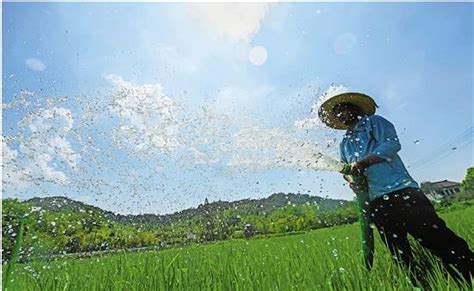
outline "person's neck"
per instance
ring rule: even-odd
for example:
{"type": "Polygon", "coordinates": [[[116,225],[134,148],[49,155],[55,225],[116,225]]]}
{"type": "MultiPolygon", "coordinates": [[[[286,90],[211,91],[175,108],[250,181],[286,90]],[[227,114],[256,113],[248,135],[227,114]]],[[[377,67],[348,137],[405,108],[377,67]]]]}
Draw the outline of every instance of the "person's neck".
{"type": "Polygon", "coordinates": [[[360,119],[356,119],[349,125],[349,129],[352,131],[353,131],[355,127],[359,120],[360,119]]]}

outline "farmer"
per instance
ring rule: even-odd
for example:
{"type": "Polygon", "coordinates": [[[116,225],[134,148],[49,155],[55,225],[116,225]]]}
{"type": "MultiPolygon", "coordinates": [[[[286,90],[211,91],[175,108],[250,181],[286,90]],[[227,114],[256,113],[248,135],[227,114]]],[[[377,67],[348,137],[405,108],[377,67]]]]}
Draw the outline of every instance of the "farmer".
{"type": "MultiPolygon", "coordinates": [[[[362,184],[349,183],[352,189],[357,191],[361,187],[368,187],[370,215],[372,221],[376,226],[382,239],[386,244],[395,260],[412,269],[413,258],[407,235],[410,234],[424,246],[440,257],[450,271],[455,274],[449,265],[454,265],[469,284],[474,273],[474,255],[466,242],[447,227],[445,223],[436,213],[432,205],[419,187],[417,183],[409,174],[398,154],[401,148],[394,126],[389,121],[382,117],[374,114],[377,106],[373,99],[365,94],[355,93],[344,93],[333,97],[324,102],[318,110],[319,118],[328,126],[336,129],[347,130],[340,144],[340,154],[342,162],[350,164],[352,174],[365,176],[366,183],[362,184]]],[[[346,175],[344,179],[349,180],[346,175]]]]}

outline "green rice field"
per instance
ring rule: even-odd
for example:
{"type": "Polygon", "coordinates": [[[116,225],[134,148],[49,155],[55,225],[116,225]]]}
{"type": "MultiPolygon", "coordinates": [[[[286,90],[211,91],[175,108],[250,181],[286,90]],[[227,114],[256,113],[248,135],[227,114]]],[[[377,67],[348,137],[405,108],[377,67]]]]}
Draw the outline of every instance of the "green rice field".
{"type": "MultiPolygon", "coordinates": [[[[312,231],[306,233],[268,238],[257,238],[249,240],[235,240],[168,250],[118,254],[84,259],[59,259],[48,261],[34,261],[24,264],[15,265],[8,290],[430,290],[468,290],[467,285],[457,285],[454,280],[446,275],[439,263],[431,257],[434,266],[432,271],[426,278],[425,287],[418,283],[411,283],[407,274],[392,262],[389,254],[376,236],[376,256],[373,270],[369,273],[363,266],[359,249],[359,226],[355,224],[312,231]]],[[[474,205],[451,211],[442,214],[451,228],[468,241],[470,247],[474,246],[474,205]]]]}

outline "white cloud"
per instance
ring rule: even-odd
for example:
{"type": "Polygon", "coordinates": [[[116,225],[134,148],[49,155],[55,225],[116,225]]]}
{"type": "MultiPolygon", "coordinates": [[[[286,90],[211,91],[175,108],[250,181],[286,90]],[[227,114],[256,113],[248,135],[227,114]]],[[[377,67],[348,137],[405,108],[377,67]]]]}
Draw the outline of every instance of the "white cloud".
{"type": "Polygon", "coordinates": [[[19,151],[11,149],[5,142],[2,146],[5,154],[3,162],[3,170],[10,174],[3,178],[3,182],[8,186],[13,186],[17,188],[26,186],[33,182],[38,182],[45,181],[64,185],[68,183],[69,179],[63,171],[55,164],[58,162],[70,168],[74,168],[80,157],[72,148],[71,144],[66,138],[72,129],[73,123],[72,113],[69,109],[58,107],[43,108],[35,112],[30,113],[21,119],[19,123],[19,129],[21,133],[14,141],[19,144],[19,151]]]}
{"type": "Polygon", "coordinates": [[[245,42],[249,42],[252,36],[257,33],[264,18],[272,4],[273,3],[191,3],[189,5],[191,12],[199,18],[207,28],[219,37],[226,38],[234,42],[244,41],[245,42]]]}
{"type": "Polygon", "coordinates": [[[305,119],[296,121],[295,124],[296,127],[306,129],[317,127],[326,127],[318,117],[318,111],[320,106],[326,101],[334,96],[344,93],[349,92],[348,88],[342,85],[331,85],[324,93],[319,95],[317,99],[311,108],[311,116],[305,119]]]}
{"type": "MultiPolygon", "coordinates": [[[[69,180],[65,173],[61,171],[56,169],[51,164],[54,158],[51,154],[42,152],[36,152],[30,161],[26,166],[24,170],[31,180],[45,181],[62,185],[66,185],[69,180]]],[[[23,148],[22,150],[28,151],[28,154],[31,154],[30,149],[23,148]]]]}
{"type": "Polygon", "coordinates": [[[42,109],[37,112],[29,115],[22,121],[23,124],[27,124],[32,133],[36,135],[41,135],[45,137],[54,137],[60,134],[66,133],[71,130],[73,125],[73,121],[72,112],[68,109],[60,107],[54,107],[50,108],[42,109]]]}
{"type": "Polygon", "coordinates": [[[17,163],[18,151],[10,148],[4,140],[2,135],[2,179],[3,187],[6,188],[10,185],[15,185],[15,187],[20,188],[25,187],[25,181],[26,175],[25,171],[18,167],[17,163]]]}
{"type": "Polygon", "coordinates": [[[115,136],[119,142],[132,145],[133,149],[140,151],[157,150],[165,152],[169,152],[181,146],[180,128],[184,125],[184,121],[181,117],[181,110],[177,103],[169,97],[165,95],[163,88],[160,84],[151,84],[139,85],[125,81],[122,77],[115,75],[110,75],[105,77],[114,84],[115,88],[111,95],[112,101],[110,108],[113,113],[120,117],[120,126],[116,129],[115,136]]]}
{"type": "Polygon", "coordinates": [[[278,5],[274,5],[271,10],[265,17],[263,21],[264,24],[270,28],[278,32],[282,31],[285,27],[286,22],[287,24],[289,14],[291,10],[291,7],[292,3],[279,2],[278,5]]]}
{"type": "Polygon", "coordinates": [[[27,157],[29,161],[25,169],[33,177],[42,177],[46,180],[61,184],[66,184],[68,180],[67,176],[61,171],[51,164],[54,159],[67,165],[71,168],[75,167],[81,155],[74,152],[70,143],[66,138],[73,126],[73,118],[72,113],[69,109],[60,107],[53,107],[51,108],[42,109],[35,113],[26,117],[22,122],[27,124],[31,132],[31,136],[20,143],[20,151],[27,157]]]}
{"type": "Polygon", "coordinates": [[[29,58],[25,60],[25,62],[26,66],[32,70],[37,71],[44,71],[46,68],[47,67],[40,59],[36,58],[29,58]]]}
{"type": "Polygon", "coordinates": [[[64,161],[69,167],[73,168],[76,166],[80,156],[72,150],[71,145],[68,140],[61,135],[58,135],[49,140],[49,145],[53,148],[54,152],[60,160],[64,161]]]}

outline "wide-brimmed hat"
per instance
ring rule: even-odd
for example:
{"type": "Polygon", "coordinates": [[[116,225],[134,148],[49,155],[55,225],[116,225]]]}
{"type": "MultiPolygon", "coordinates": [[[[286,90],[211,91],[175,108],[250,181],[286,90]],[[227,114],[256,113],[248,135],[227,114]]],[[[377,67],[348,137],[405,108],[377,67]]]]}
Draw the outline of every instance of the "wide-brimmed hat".
{"type": "Polygon", "coordinates": [[[336,105],[342,103],[350,103],[355,105],[361,108],[364,114],[370,115],[374,114],[378,106],[372,98],[367,95],[361,93],[351,92],[347,92],[332,97],[324,102],[320,107],[318,111],[318,115],[322,122],[328,126],[332,128],[339,129],[347,129],[348,126],[339,121],[333,110],[336,105]]]}

